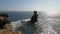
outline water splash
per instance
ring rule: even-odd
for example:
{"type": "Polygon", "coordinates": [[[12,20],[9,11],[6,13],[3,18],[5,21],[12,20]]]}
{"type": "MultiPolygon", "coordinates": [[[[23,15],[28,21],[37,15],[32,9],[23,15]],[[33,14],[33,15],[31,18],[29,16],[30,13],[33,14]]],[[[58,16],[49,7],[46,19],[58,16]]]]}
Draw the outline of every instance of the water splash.
{"type": "Polygon", "coordinates": [[[49,19],[45,20],[45,24],[43,25],[44,29],[42,33],[40,34],[59,34],[53,29],[52,25],[56,24],[55,23],[52,19],[48,18],[49,19]]]}
{"type": "Polygon", "coordinates": [[[55,23],[52,19],[48,18],[50,19],[44,19],[46,20],[39,19],[39,21],[33,25],[30,25],[25,22],[28,20],[24,21],[20,21],[20,20],[15,22],[15,25],[13,26],[17,26],[15,28],[18,30],[23,30],[25,32],[22,34],[59,34],[53,29],[52,25],[56,24],[55,23]],[[18,28],[19,29],[17,29],[17,28],[18,28]]]}

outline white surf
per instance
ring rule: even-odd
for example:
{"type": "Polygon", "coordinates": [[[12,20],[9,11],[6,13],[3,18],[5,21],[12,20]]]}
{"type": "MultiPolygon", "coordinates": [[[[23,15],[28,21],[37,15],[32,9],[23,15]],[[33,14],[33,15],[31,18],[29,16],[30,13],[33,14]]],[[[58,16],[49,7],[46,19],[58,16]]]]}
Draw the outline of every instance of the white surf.
{"type": "Polygon", "coordinates": [[[53,29],[52,25],[56,24],[52,21],[50,20],[52,19],[45,19],[41,20],[43,19],[38,19],[38,21],[33,25],[27,25],[27,23],[25,23],[31,19],[23,19],[25,20],[21,20],[14,22],[10,23],[12,24],[14,30],[18,29],[16,30],[22,30],[23,32],[23,34],[59,34],[53,29]]]}

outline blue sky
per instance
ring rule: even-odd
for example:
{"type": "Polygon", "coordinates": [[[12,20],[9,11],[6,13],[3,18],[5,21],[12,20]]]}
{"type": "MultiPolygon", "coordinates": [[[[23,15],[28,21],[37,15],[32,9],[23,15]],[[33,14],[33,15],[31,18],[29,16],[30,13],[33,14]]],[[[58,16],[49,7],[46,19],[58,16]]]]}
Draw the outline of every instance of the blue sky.
{"type": "Polygon", "coordinates": [[[0,0],[0,11],[31,11],[35,10],[40,11],[60,11],[60,0],[0,0]]]}

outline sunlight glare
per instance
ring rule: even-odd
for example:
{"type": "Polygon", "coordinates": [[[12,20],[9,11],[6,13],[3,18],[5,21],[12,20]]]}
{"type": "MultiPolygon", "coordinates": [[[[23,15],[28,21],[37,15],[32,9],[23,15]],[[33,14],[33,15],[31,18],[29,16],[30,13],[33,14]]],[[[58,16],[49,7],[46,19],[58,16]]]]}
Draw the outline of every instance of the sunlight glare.
{"type": "Polygon", "coordinates": [[[45,15],[50,16],[55,16],[59,13],[56,11],[49,11],[45,13],[47,14],[45,15]]]}

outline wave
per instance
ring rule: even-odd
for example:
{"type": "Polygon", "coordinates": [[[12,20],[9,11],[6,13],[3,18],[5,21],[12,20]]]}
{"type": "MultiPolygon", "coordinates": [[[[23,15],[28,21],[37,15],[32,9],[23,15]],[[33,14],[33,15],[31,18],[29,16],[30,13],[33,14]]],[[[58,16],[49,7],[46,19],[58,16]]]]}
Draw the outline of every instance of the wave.
{"type": "Polygon", "coordinates": [[[45,19],[41,20],[43,19],[38,19],[38,21],[33,25],[27,23],[25,23],[31,19],[22,19],[24,20],[19,20],[15,22],[11,22],[12,25],[14,30],[22,30],[23,32],[23,34],[57,34],[57,32],[52,28],[51,24],[53,25],[53,23],[48,23],[48,22],[52,20],[43,20],[45,19]]]}

